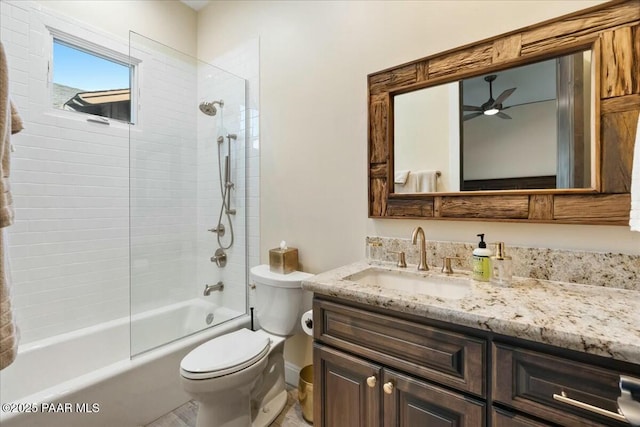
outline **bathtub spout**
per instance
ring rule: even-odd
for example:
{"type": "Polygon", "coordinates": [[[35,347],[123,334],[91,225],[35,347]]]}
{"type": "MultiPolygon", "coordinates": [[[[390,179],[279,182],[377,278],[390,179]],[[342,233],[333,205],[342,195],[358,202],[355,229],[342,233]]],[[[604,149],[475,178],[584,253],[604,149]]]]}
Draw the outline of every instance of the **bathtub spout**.
{"type": "Polygon", "coordinates": [[[205,287],[203,295],[206,296],[210,295],[211,292],[216,291],[223,291],[224,287],[223,281],[219,281],[217,284],[213,285],[205,285],[205,287]]]}

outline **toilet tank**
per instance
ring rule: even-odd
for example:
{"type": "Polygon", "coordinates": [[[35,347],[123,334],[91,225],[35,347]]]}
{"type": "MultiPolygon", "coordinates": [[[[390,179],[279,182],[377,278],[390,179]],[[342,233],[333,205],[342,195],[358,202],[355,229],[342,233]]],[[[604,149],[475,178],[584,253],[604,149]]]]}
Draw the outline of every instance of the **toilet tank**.
{"type": "Polygon", "coordinates": [[[303,312],[311,308],[311,293],[302,290],[301,282],[313,276],[312,274],[296,271],[286,274],[271,272],[268,265],[260,265],[250,269],[251,282],[255,285],[255,308],[254,312],[261,328],[268,332],[276,335],[285,336],[295,335],[300,329],[300,318],[303,312]]]}

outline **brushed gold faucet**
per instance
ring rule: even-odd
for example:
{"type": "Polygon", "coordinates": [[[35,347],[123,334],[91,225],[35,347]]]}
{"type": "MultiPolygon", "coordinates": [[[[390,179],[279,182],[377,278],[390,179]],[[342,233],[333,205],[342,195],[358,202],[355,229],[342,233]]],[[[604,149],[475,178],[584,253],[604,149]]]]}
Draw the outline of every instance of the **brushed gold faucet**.
{"type": "Polygon", "coordinates": [[[419,249],[420,259],[417,269],[421,271],[428,271],[429,269],[427,264],[426,255],[426,240],[424,232],[421,227],[417,227],[413,230],[412,237],[412,244],[415,245],[417,244],[417,240],[420,240],[420,245],[419,249]]]}

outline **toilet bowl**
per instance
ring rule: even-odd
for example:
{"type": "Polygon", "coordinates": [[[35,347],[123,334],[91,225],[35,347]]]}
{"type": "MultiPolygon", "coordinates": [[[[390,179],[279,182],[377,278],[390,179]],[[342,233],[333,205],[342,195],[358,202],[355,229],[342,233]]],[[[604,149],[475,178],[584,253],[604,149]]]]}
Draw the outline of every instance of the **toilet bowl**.
{"type": "Polygon", "coordinates": [[[284,376],[284,340],[299,330],[300,315],[309,308],[311,302],[308,294],[301,289],[301,281],[313,275],[296,271],[286,275],[271,272],[266,264],[251,269],[251,278],[256,288],[255,316],[263,329],[254,331],[243,329],[215,338],[197,347],[184,357],[180,365],[181,382],[184,389],[199,404],[196,427],[266,427],[275,419],[285,406],[287,399],[284,376]]]}

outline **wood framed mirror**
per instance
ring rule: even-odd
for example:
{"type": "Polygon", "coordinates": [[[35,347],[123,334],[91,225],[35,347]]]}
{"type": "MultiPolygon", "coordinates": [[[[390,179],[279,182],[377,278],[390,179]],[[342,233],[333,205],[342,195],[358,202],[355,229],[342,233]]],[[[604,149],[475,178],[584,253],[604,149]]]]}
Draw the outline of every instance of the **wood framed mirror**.
{"type": "MultiPolygon", "coordinates": [[[[368,75],[369,99],[368,159],[369,163],[369,217],[374,218],[409,218],[595,224],[629,224],[631,165],[637,118],[640,111],[640,0],[611,2],[368,75]],[[480,180],[463,178],[464,146],[461,142],[449,157],[454,160],[438,180],[458,174],[457,185],[426,186],[427,192],[400,192],[394,182],[402,165],[399,152],[394,155],[396,132],[395,108],[400,109],[406,96],[446,87],[459,87],[458,91],[450,90],[449,98],[459,103],[450,109],[454,118],[449,120],[449,128],[459,127],[462,136],[464,123],[482,114],[491,102],[470,101],[461,94],[473,92],[473,80],[494,84],[500,79],[507,82],[507,73],[527,66],[553,61],[559,64],[569,58],[585,57],[589,71],[588,116],[583,123],[576,127],[566,109],[554,112],[559,128],[553,130],[561,141],[568,128],[580,128],[593,133],[581,152],[589,152],[582,163],[571,163],[570,172],[562,170],[560,157],[575,155],[557,148],[558,166],[551,182],[549,172],[542,176],[546,181],[519,178],[480,180]],[[456,165],[456,154],[461,162],[456,165]]],[[[506,85],[495,89],[488,98],[501,100],[498,115],[516,111],[516,106],[533,103],[523,101],[509,105],[506,101],[506,85]]],[[[440,144],[447,144],[446,137],[440,137],[432,126],[421,129],[440,144]]],[[[437,167],[424,163],[411,165],[415,169],[430,169],[434,174],[437,167]]],[[[494,128],[500,123],[482,117],[494,128]]],[[[524,100],[525,85],[521,83],[520,96],[524,100]]],[[[556,105],[569,98],[558,95],[556,105]]],[[[477,128],[473,128],[473,135],[479,134],[477,128]]],[[[571,67],[574,77],[579,74],[571,67]]]]}

